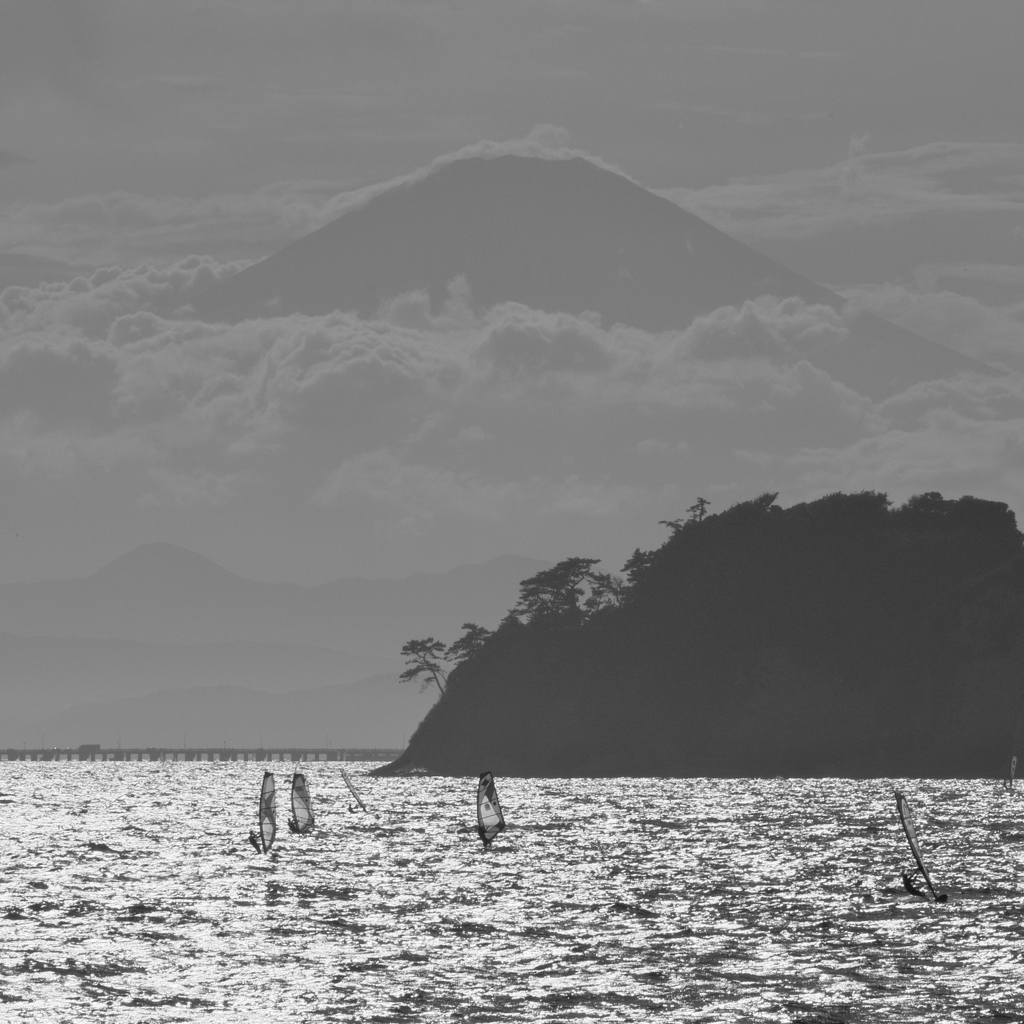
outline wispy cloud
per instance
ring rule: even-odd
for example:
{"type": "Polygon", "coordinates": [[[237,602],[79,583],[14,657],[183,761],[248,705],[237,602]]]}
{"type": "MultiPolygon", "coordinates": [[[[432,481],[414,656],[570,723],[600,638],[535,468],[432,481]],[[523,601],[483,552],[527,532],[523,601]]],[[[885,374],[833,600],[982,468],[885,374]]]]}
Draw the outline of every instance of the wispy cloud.
{"type": "MultiPolygon", "coordinates": [[[[950,290],[935,288],[924,290],[898,285],[886,285],[877,288],[848,290],[846,294],[855,308],[867,309],[916,333],[991,364],[1024,371],[1024,300],[1001,305],[985,303],[974,297],[950,290]]],[[[935,285],[941,280],[961,276],[968,281],[994,282],[1008,285],[1019,296],[1024,282],[1020,267],[971,267],[961,268],[962,274],[948,273],[940,268],[928,270],[923,283],[935,285]]]]}
{"type": "Polygon", "coordinates": [[[1024,145],[1004,143],[936,143],[901,152],[865,153],[868,140],[866,136],[851,143],[848,159],[827,167],[793,171],[769,177],[738,179],[728,184],[693,190],[671,188],[660,193],[742,240],[805,238],[825,232],[883,224],[929,215],[961,213],[1015,215],[1024,223],[1024,145]]]}
{"type": "Polygon", "coordinates": [[[54,203],[12,204],[0,210],[0,250],[16,250],[49,258],[88,265],[131,264],[149,260],[172,262],[194,252],[212,253],[221,259],[255,259],[325,224],[363,196],[360,190],[346,191],[343,182],[283,182],[243,194],[224,194],[195,199],[118,193],[78,197],[54,203]]]}

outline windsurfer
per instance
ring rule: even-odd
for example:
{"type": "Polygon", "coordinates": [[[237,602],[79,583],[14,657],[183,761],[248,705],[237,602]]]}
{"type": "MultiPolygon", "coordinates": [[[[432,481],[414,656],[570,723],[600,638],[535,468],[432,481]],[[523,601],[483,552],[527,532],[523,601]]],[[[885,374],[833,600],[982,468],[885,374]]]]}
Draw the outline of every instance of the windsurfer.
{"type": "Polygon", "coordinates": [[[485,849],[489,848],[496,835],[506,827],[494,783],[493,775],[489,772],[485,772],[480,775],[477,792],[477,831],[485,849]]]}
{"type": "Polygon", "coordinates": [[[294,834],[299,834],[301,830],[296,819],[293,817],[288,819],[288,827],[290,831],[294,834]]]}
{"type": "Polygon", "coordinates": [[[255,831],[250,830],[248,837],[249,841],[257,853],[262,853],[263,851],[258,837],[255,831]]]}
{"type": "Polygon", "coordinates": [[[911,874],[904,872],[902,874],[902,879],[905,889],[912,894],[922,897],[927,898],[927,893],[917,887],[913,883],[913,879],[922,872],[918,869],[911,874]]]}
{"type": "MultiPolygon", "coordinates": [[[[920,889],[913,884],[913,879],[919,874],[924,874],[920,868],[911,874],[904,872],[902,874],[902,879],[905,889],[910,893],[927,899],[929,894],[920,889]]],[[[925,876],[936,902],[943,903],[947,902],[948,896],[946,893],[940,893],[935,891],[927,877],[925,876]]]]}

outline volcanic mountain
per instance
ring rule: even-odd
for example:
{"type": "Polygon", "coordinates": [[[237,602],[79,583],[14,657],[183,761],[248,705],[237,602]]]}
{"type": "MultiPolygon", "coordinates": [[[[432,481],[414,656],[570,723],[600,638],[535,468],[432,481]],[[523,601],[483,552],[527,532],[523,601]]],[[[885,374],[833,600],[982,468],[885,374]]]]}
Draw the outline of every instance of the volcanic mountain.
{"type": "MultiPolygon", "coordinates": [[[[372,318],[386,301],[413,290],[426,290],[435,311],[440,309],[452,280],[464,276],[477,311],[511,300],[547,312],[598,313],[607,327],[617,322],[650,331],[684,330],[698,316],[768,295],[843,309],[844,298],[788,269],[626,177],[583,158],[556,159],[510,155],[458,158],[382,191],[329,224],[203,292],[193,305],[203,319],[230,322],[296,313],[323,315],[338,310],[372,318]]],[[[829,339],[803,353],[815,365],[868,396],[883,397],[918,381],[947,377],[966,370],[992,372],[983,365],[866,312],[856,316],[842,345],[829,339]]]]}

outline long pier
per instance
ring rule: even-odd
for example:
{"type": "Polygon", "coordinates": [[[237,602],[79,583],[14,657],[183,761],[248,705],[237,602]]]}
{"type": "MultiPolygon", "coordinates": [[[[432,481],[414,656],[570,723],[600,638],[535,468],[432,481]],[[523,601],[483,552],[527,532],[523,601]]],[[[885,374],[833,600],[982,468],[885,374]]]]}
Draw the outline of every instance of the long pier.
{"type": "Polygon", "coordinates": [[[185,748],[151,747],[141,748],[102,748],[98,745],[88,744],[77,748],[11,749],[0,750],[0,761],[233,761],[393,761],[403,752],[399,749],[377,748],[332,748],[300,747],[235,748],[204,746],[185,748]]]}

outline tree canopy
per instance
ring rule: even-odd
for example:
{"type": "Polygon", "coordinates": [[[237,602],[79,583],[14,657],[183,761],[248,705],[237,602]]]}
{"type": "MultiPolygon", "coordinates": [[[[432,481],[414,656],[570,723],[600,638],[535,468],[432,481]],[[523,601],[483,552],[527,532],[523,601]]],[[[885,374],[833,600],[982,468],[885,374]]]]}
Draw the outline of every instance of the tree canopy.
{"type": "Polygon", "coordinates": [[[401,648],[401,653],[406,659],[407,668],[400,674],[400,681],[411,681],[422,677],[421,693],[433,682],[438,688],[439,692],[443,695],[447,681],[447,673],[442,664],[446,649],[445,644],[431,637],[409,641],[401,648]]]}

